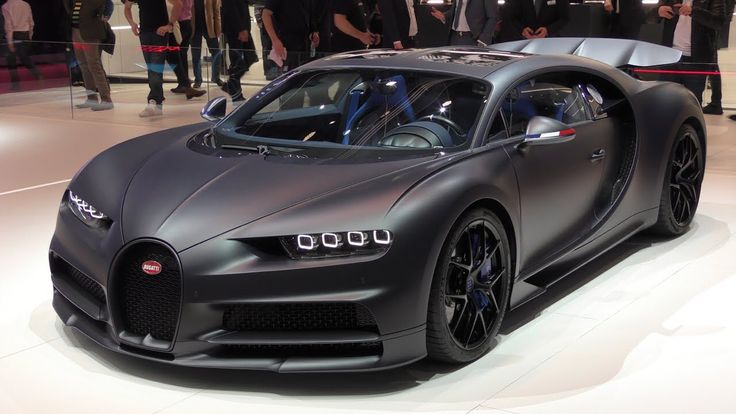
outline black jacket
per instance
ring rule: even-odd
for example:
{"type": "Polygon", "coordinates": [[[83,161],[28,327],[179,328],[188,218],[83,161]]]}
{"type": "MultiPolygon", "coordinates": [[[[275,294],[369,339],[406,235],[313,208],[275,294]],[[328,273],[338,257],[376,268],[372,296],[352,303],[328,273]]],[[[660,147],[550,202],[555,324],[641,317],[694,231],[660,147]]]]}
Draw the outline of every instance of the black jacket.
{"type": "Polygon", "coordinates": [[[235,36],[241,31],[251,31],[251,19],[248,4],[245,0],[222,0],[221,11],[222,30],[226,35],[235,36]]]}
{"type": "MultiPolygon", "coordinates": [[[[619,4],[619,12],[620,18],[628,24],[637,25],[641,25],[645,19],[645,14],[642,0],[618,0],[619,4]]],[[[615,8],[616,6],[616,0],[612,0],[615,8]]]]}
{"type": "MultiPolygon", "coordinates": [[[[720,29],[727,20],[725,5],[724,0],[693,0],[692,9],[691,50],[692,60],[699,63],[713,63],[717,62],[717,36],[720,29]]],[[[676,13],[672,19],[664,19],[663,37],[662,44],[669,47],[673,46],[674,35],[679,17],[676,13]]],[[[678,0],[661,0],[657,7],[660,7],[665,5],[670,6],[681,2],[678,0]]]]}
{"type": "MultiPolygon", "coordinates": [[[[378,4],[383,20],[383,46],[387,48],[393,48],[393,42],[400,41],[405,45],[409,43],[410,18],[406,0],[378,0],[378,4]]],[[[418,0],[414,0],[414,6],[415,8],[418,0]]]]}
{"type": "MultiPolygon", "coordinates": [[[[475,39],[487,44],[491,44],[496,25],[499,19],[498,12],[498,0],[465,0],[467,3],[465,15],[471,32],[475,39]]],[[[447,23],[452,27],[455,16],[455,8],[454,4],[445,14],[447,23]]]]}
{"type": "Polygon", "coordinates": [[[542,27],[547,27],[549,37],[558,36],[561,30],[567,23],[568,19],[569,0],[553,0],[545,1],[541,8],[538,16],[536,11],[534,0],[507,0],[503,7],[502,16],[503,23],[502,24],[501,41],[523,40],[522,32],[524,28],[529,27],[534,31],[542,27]]]}
{"type": "MultiPolygon", "coordinates": [[[[79,15],[79,27],[81,38],[87,42],[99,42],[107,38],[107,26],[102,19],[106,6],[106,0],[83,0],[79,15]]],[[[65,10],[71,18],[74,0],[65,0],[63,3],[65,10]]]]}

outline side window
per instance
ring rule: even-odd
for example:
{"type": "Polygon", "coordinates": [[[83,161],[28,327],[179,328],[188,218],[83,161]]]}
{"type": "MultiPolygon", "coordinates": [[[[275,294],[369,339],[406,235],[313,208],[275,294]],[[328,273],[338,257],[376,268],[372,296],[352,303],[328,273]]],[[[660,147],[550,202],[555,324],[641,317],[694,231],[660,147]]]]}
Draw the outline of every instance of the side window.
{"type": "Polygon", "coordinates": [[[582,86],[558,81],[551,78],[541,77],[523,82],[518,85],[507,95],[502,104],[502,110],[507,121],[510,136],[518,136],[524,134],[530,119],[536,116],[542,116],[558,120],[566,124],[571,124],[591,120],[590,109],[583,95],[582,86]]]}
{"type": "Polygon", "coordinates": [[[495,116],[492,123],[490,131],[483,144],[485,145],[491,142],[504,139],[508,137],[508,136],[505,124],[503,120],[502,112],[498,112],[495,116]]]}

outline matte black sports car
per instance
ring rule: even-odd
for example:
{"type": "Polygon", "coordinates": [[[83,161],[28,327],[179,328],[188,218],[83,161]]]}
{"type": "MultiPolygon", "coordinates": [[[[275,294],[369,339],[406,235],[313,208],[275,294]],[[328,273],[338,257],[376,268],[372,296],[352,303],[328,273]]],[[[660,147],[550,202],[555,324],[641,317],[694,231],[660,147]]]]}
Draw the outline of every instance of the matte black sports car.
{"type": "Polygon", "coordinates": [[[211,101],[202,114],[216,123],[176,128],[124,142],[98,155],[73,178],[61,204],[50,253],[55,309],[62,321],[106,348],[129,355],[178,365],[287,371],[340,371],[385,369],[428,357],[456,363],[474,360],[488,351],[507,311],[539,294],[550,284],[550,269],[558,279],[634,234],[648,228],[672,237],[686,231],[695,214],[704,170],[706,142],[705,122],[697,99],[683,87],[674,83],[640,81],[626,73],[632,66],[670,63],[679,60],[679,52],[638,42],[591,39],[558,39],[500,45],[501,50],[448,47],[428,50],[351,52],[323,59],[282,76],[226,117],[224,99],[211,101]]]}

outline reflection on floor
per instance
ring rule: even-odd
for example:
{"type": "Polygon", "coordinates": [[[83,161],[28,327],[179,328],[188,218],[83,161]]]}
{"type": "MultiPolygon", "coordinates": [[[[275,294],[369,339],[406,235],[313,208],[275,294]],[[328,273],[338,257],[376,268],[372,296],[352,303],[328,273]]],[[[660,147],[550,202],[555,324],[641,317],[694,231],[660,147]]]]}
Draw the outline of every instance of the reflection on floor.
{"type": "Polygon", "coordinates": [[[344,375],[288,375],[175,368],[120,356],[103,350],[59,322],[50,306],[51,291],[46,256],[59,201],[69,178],[92,155],[127,138],[199,119],[197,113],[204,100],[190,101],[169,95],[164,118],[140,121],[136,114],[143,107],[139,99],[123,99],[131,91],[115,90],[117,109],[107,113],[75,112],[73,120],[56,112],[69,102],[61,90],[47,95],[44,103],[20,97],[0,113],[0,262],[3,266],[0,289],[0,412],[110,413],[293,412],[326,413],[348,412],[547,413],[729,413],[736,407],[736,300],[736,124],[723,117],[709,117],[709,153],[702,202],[692,231],[677,240],[665,241],[638,236],[567,278],[547,294],[510,315],[495,350],[476,362],[459,368],[424,362],[387,372],[344,375]]]}

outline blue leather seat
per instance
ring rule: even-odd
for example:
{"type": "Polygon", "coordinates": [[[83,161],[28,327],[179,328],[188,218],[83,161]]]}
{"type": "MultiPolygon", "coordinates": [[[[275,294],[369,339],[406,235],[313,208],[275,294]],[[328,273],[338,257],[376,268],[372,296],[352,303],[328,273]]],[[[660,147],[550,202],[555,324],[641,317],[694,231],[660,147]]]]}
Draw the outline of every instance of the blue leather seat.
{"type": "Polygon", "coordinates": [[[350,92],[348,113],[347,120],[343,134],[342,143],[346,145],[350,143],[350,133],[355,126],[358,120],[371,110],[387,107],[392,109],[402,107],[404,112],[411,122],[415,121],[416,117],[408,96],[408,92],[405,78],[401,75],[396,75],[389,78],[383,79],[377,79],[376,82],[370,84],[368,91],[370,95],[364,103],[358,107],[362,95],[367,92],[365,90],[355,89],[350,92]],[[378,89],[380,81],[380,85],[386,85],[395,82],[396,89],[389,95],[382,94],[378,89]]]}

